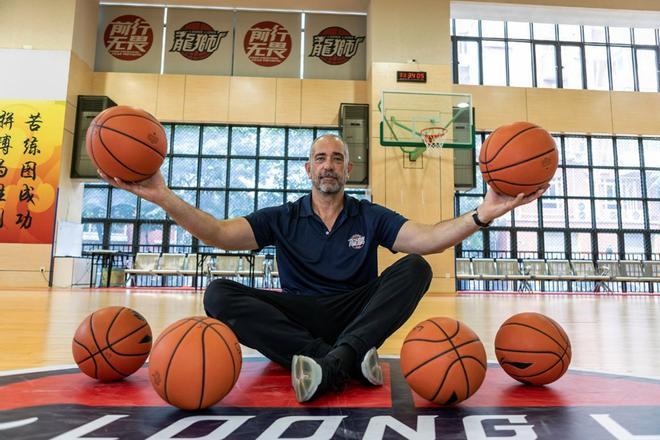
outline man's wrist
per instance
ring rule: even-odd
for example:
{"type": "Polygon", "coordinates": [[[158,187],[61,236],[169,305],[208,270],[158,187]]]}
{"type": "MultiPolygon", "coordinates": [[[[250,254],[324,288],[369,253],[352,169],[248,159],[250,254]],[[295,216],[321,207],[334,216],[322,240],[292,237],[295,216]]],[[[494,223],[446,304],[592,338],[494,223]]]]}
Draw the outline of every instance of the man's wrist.
{"type": "Polygon", "coordinates": [[[475,209],[473,212],[472,217],[475,224],[481,228],[486,228],[490,226],[492,222],[492,220],[488,220],[480,216],[478,209],[475,209]]]}

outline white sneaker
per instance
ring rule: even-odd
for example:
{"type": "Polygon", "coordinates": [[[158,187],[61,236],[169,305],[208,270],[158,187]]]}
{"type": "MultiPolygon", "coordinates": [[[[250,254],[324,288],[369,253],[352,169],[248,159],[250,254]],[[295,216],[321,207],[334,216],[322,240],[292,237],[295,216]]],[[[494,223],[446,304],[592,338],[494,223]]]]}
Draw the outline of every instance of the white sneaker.
{"type": "Polygon", "coordinates": [[[380,365],[377,351],[375,347],[372,347],[364,356],[360,366],[361,373],[364,379],[372,385],[379,386],[383,384],[383,376],[382,369],[380,365]]]}

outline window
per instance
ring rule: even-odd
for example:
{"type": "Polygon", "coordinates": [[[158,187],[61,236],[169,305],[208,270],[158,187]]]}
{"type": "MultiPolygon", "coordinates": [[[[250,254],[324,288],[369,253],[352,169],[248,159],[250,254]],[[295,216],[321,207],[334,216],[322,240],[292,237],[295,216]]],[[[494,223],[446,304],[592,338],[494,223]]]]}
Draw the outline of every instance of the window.
{"type": "MultiPolygon", "coordinates": [[[[287,201],[294,201],[309,191],[310,183],[304,169],[311,143],[316,136],[326,133],[340,134],[336,128],[298,128],[178,124],[165,124],[166,133],[171,141],[170,149],[161,170],[168,185],[175,194],[191,205],[198,207],[220,219],[249,214],[256,209],[279,205],[287,201]]],[[[124,191],[99,183],[87,183],[84,188],[82,215],[84,247],[112,247],[131,252],[142,250],[153,252],[196,252],[201,245],[191,234],[180,227],[158,206],[124,191]]],[[[368,196],[366,190],[348,188],[347,192],[362,199],[368,196]]]]}
{"type": "Polygon", "coordinates": [[[606,90],[659,92],[657,29],[614,26],[605,26],[541,23],[511,22],[457,19],[454,23],[452,39],[454,43],[454,81],[459,84],[505,85],[512,86],[606,90]]]}

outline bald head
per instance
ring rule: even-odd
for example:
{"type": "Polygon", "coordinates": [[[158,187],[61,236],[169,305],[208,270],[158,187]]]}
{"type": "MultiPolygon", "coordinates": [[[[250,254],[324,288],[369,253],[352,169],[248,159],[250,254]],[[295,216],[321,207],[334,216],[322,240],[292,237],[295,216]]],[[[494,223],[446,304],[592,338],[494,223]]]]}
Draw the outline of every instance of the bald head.
{"type": "Polygon", "coordinates": [[[310,162],[313,157],[315,150],[316,145],[320,142],[335,142],[341,145],[343,149],[343,152],[346,165],[350,160],[348,146],[341,137],[333,134],[323,134],[325,135],[318,136],[312,143],[310,148],[309,157],[310,162]]]}

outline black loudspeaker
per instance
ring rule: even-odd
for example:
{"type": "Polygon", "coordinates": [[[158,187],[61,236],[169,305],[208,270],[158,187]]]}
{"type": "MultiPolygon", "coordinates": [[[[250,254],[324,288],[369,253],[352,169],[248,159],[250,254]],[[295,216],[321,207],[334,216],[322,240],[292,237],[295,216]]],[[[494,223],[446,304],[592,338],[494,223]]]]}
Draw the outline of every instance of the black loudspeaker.
{"type": "Polygon", "coordinates": [[[85,140],[86,132],[92,121],[100,112],[110,107],[118,105],[109,98],[105,96],[92,96],[78,95],[77,102],[76,119],[75,124],[70,178],[99,178],[95,166],[88,155],[85,146],[85,140]]]}
{"type": "Polygon", "coordinates": [[[342,133],[342,137],[348,146],[350,160],[353,164],[353,168],[347,183],[364,185],[368,184],[368,167],[369,123],[369,104],[357,104],[341,103],[339,111],[339,125],[342,133]]]}
{"type": "MultiPolygon", "coordinates": [[[[476,165],[475,148],[454,148],[454,189],[458,191],[467,191],[473,189],[476,185],[476,165]]],[[[469,116],[467,112],[458,115],[454,123],[453,130],[455,139],[459,139],[464,142],[468,142],[470,138],[473,134],[471,132],[472,128],[469,123],[469,116]]],[[[454,107],[455,114],[460,110],[454,107]]],[[[475,114],[473,108],[473,124],[475,114]]]]}

